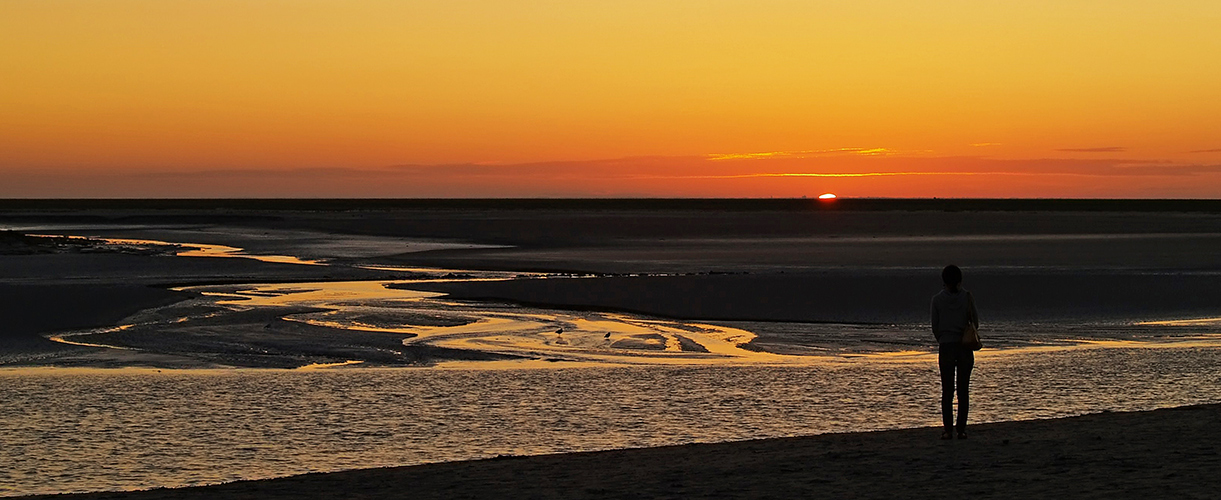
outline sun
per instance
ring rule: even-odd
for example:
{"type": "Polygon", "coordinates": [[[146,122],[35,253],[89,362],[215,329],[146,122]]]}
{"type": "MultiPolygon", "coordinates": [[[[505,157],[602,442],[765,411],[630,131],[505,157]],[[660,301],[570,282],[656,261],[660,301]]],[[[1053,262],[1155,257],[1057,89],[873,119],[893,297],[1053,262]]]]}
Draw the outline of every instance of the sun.
{"type": "Polygon", "coordinates": [[[818,196],[818,199],[823,200],[832,200],[837,198],[836,194],[830,193],[826,193],[818,196]]]}

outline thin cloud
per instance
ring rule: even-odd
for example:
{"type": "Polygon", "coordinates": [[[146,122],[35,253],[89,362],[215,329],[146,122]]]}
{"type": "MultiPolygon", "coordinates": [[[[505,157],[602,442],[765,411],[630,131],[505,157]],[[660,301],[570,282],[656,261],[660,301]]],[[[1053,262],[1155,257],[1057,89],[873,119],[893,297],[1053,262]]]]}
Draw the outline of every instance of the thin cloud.
{"type": "Polygon", "coordinates": [[[377,175],[378,170],[342,167],[311,167],[303,168],[260,169],[256,168],[190,170],[171,170],[140,172],[134,172],[126,175],[145,178],[188,178],[192,179],[207,178],[224,178],[231,179],[262,178],[282,176],[287,177],[309,177],[324,178],[340,176],[366,176],[377,175]]]}
{"type": "Polygon", "coordinates": [[[1215,148],[1217,149],[1213,149],[1197,150],[1189,151],[1189,153],[1216,153],[1221,152],[1221,148],[1215,148]]]}
{"type": "Polygon", "coordinates": [[[1104,153],[1107,152],[1122,152],[1127,150],[1127,147],[1112,146],[1107,147],[1076,148],[1066,148],[1058,149],[1055,151],[1068,152],[1104,153]]]}
{"type": "Polygon", "coordinates": [[[852,147],[850,148],[839,148],[815,150],[765,152],[709,154],[707,158],[714,161],[728,160],[783,158],[802,158],[810,156],[841,154],[853,154],[869,156],[893,155],[899,152],[886,148],[870,148],[852,147]]]}
{"type": "Polygon", "coordinates": [[[981,147],[998,146],[1002,144],[1002,143],[987,142],[983,142],[981,143],[972,143],[971,146],[976,147],[981,147]]]}
{"type": "Polygon", "coordinates": [[[426,179],[451,182],[560,180],[577,181],[605,179],[738,179],[772,177],[848,178],[855,177],[1019,175],[1118,176],[1184,176],[1221,173],[1221,164],[1185,164],[1154,160],[1078,159],[1051,158],[1023,160],[1010,160],[981,157],[933,157],[879,156],[863,153],[868,149],[855,148],[849,156],[750,156],[726,157],[674,156],[633,157],[597,160],[555,161],[492,165],[476,163],[404,165],[376,168],[243,169],[228,170],[143,172],[128,175],[149,178],[241,179],[264,178],[290,180],[341,178],[352,179],[426,179]]]}
{"type": "Polygon", "coordinates": [[[473,163],[400,165],[375,168],[240,169],[72,172],[73,183],[65,182],[67,172],[38,169],[3,171],[6,183],[0,183],[0,197],[566,197],[630,195],[669,196],[770,195],[831,186],[852,185],[861,192],[879,188],[879,193],[935,194],[938,184],[930,179],[957,179],[980,187],[991,181],[998,188],[983,194],[1040,192],[1044,186],[1057,186],[1065,194],[1131,194],[1131,186],[1173,186],[1180,191],[1158,191],[1158,196],[1219,196],[1214,183],[1202,181],[1221,175],[1221,163],[1182,163],[1163,160],[1126,160],[1107,158],[1000,159],[974,156],[868,155],[863,147],[845,153],[804,156],[749,156],[714,160],[706,155],[637,157],[594,160],[535,162],[490,165],[473,163]],[[911,191],[893,191],[907,184],[901,179],[912,179],[911,191]],[[1113,186],[1097,193],[1081,186],[1113,186]]]}
{"type": "Polygon", "coordinates": [[[832,178],[877,177],[906,176],[939,175],[985,175],[984,173],[970,172],[936,172],[910,171],[908,172],[853,172],[849,173],[813,172],[776,172],[720,175],[692,175],[670,176],[641,176],[637,178],[660,178],[701,179],[735,179],[777,177],[799,177],[832,178]]]}

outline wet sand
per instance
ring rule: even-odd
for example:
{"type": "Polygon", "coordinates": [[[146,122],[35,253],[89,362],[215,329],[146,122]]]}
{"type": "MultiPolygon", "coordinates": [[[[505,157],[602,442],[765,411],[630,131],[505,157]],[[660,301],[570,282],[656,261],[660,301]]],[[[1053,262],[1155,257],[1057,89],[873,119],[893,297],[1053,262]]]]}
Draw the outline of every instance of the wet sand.
{"type": "Polygon", "coordinates": [[[0,331],[0,361],[19,355],[33,356],[40,353],[88,350],[49,341],[41,334],[55,331],[112,325],[127,316],[147,308],[170,304],[188,298],[194,294],[176,292],[166,289],[139,285],[111,284],[63,284],[53,285],[25,284],[17,285],[0,283],[0,315],[5,325],[0,331]]]}
{"type": "Polygon", "coordinates": [[[1213,498],[1221,488],[1221,404],[1125,413],[1103,413],[1060,419],[996,423],[973,426],[968,440],[939,441],[937,429],[929,428],[584,453],[508,458],[319,474],[191,488],[30,498],[116,499],[295,498],[775,498],[961,498],[971,496],[994,498],[1213,498]]]}
{"type": "MultiPolygon", "coordinates": [[[[927,320],[929,298],[940,289],[938,270],[885,270],[851,269],[816,272],[709,274],[670,276],[613,276],[590,279],[527,280],[495,282],[431,283],[392,286],[447,293],[453,298],[469,300],[496,300],[576,309],[626,311],[672,318],[730,321],[813,322],[817,323],[922,324],[927,320]]],[[[970,269],[971,274],[964,286],[976,295],[985,321],[1053,322],[1063,320],[1136,320],[1209,316],[1218,312],[1216,297],[1221,296],[1221,282],[1215,274],[1182,274],[1174,276],[1143,272],[1005,271],[970,269]]]]}
{"type": "MultiPolygon", "coordinates": [[[[566,307],[629,310],[690,319],[876,323],[922,321],[928,296],[937,290],[936,269],[950,260],[968,269],[967,287],[976,291],[989,319],[1036,322],[1067,318],[1165,318],[1215,316],[1221,265],[1221,206],[1156,208],[1121,202],[1085,207],[970,205],[879,202],[878,209],[822,210],[755,202],[701,208],[697,202],[660,207],[622,200],[611,203],[548,202],[539,207],[514,207],[513,202],[419,203],[402,206],[349,202],[341,206],[277,205],[215,208],[225,202],[202,202],[177,208],[98,203],[73,209],[71,201],[6,207],[0,222],[117,227],[83,234],[173,240],[179,235],[222,229],[206,242],[351,264],[614,273],[679,273],[683,276],[552,280],[434,286],[461,297],[485,297],[566,307]],[[461,248],[416,252],[375,239],[411,238],[510,246],[514,248],[461,248]],[[317,235],[360,236],[359,249],[328,247],[317,235]],[[278,232],[311,232],[292,241],[260,236],[278,232]],[[304,254],[302,248],[327,248],[319,254],[304,254]]],[[[996,498],[1065,497],[1097,498],[1212,497],[1219,488],[1217,447],[1221,406],[975,426],[968,441],[940,442],[936,430],[924,429],[453,463],[312,475],[193,489],[87,495],[83,498],[331,498],[555,498],[844,497],[875,498],[983,495],[996,498]]],[[[19,365],[65,363],[63,355],[38,358],[48,349],[96,353],[97,349],[53,344],[41,336],[51,331],[115,323],[137,310],[182,299],[164,286],[191,283],[389,279],[395,274],[351,267],[302,266],[229,259],[100,254],[0,256],[0,302],[21,327],[5,330],[0,356],[20,356],[19,365]]],[[[262,342],[274,335],[334,337],[333,332],[254,317],[226,328],[262,342]]],[[[112,354],[79,360],[88,366],[195,366],[177,358],[131,359],[112,354]]],[[[380,349],[398,341],[369,334],[360,346],[380,349]]],[[[342,361],[347,352],[327,352],[325,357],[342,361]]],[[[439,355],[428,351],[419,362],[439,355]]]]}
{"type": "Polygon", "coordinates": [[[341,279],[373,279],[389,273],[361,269],[266,263],[249,259],[197,257],[176,257],[169,255],[135,255],[115,253],[51,253],[28,255],[0,255],[0,365],[9,366],[49,365],[114,367],[135,365],[183,368],[207,367],[189,359],[58,343],[47,338],[51,333],[117,325],[135,313],[190,300],[199,294],[171,290],[174,285],[188,283],[308,281],[341,279]]]}
{"type": "MultiPolygon", "coordinates": [[[[793,341],[792,324],[835,334],[821,325],[902,326],[909,331],[924,322],[928,298],[938,290],[937,268],[952,260],[968,271],[966,286],[977,294],[984,322],[1013,327],[997,337],[1015,338],[1041,324],[1040,336],[1062,324],[1128,325],[1134,322],[1221,316],[1214,299],[1220,292],[1221,204],[1180,202],[1082,202],[979,200],[842,200],[833,206],[793,200],[371,200],[78,201],[16,202],[0,213],[0,223],[43,228],[40,232],[232,245],[255,253],[329,259],[332,266],[291,265],[245,259],[85,253],[0,255],[0,282],[16,297],[24,286],[95,286],[100,298],[113,286],[116,299],[141,284],[164,287],[206,283],[250,283],[390,279],[403,276],[384,266],[606,273],[597,278],[413,285],[413,289],[442,291],[461,299],[490,299],[544,307],[631,312],[683,320],[745,322],[761,337],[753,346],[764,350],[793,341]]],[[[35,321],[69,319],[115,301],[83,299],[90,307],[55,307],[55,301],[11,311],[35,321]]],[[[302,332],[276,329],[283,324],[261,317],[226,326],[229,335],[247,336],[257,343],[302,332]]],[[[74,320],[21,333],[22,342],[0,346],[0,356],[48,342],[37,333],[100,323],[74,320]]],[[[116,308],[108,323],[138,309],[116,308]]],[[[316,352],[321,357],[347,356],[347,350],[316,352]]],[[[1200,329],[1176,328],[1171,335],[1202,333],[1200,329]]],[[[263,361],[221,359],[240,367],[263,361]]],[[[299,363],[346,361],[308,358],[299,363]]],[[[370,339],[368,345],[382,346],[387,339],[370,339]]],[[[185,366],[175,358],[168,366],[185,366]]]]}

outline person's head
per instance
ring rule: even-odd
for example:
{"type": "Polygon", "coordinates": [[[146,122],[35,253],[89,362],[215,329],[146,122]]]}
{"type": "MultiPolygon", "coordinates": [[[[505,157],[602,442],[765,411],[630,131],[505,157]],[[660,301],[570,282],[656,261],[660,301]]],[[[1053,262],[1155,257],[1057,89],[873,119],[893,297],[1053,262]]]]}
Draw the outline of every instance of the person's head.
{"type": "Polygon", "coordinates": [[[941,274],[944,283],[947,288],[952,291],[957,291],[960,283],[962,282],[962,271],[955,265],[948,265],[943,270],[941,274]]]}

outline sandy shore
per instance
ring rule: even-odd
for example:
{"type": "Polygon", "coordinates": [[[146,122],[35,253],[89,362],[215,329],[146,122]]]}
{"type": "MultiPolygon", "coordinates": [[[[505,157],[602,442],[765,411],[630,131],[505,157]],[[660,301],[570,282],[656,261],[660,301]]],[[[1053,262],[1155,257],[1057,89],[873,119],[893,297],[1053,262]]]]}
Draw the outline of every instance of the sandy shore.
{"type": "Polygon", "coordinates": [[[992,498],[1213,498],[1221,488],[1221,405],[1204,405],[1143,412],[1098,414],[1060,419],[974,425],[969,440],[939,441],[937,429],[917,429],[558,455],[521,457],[320,474],[192,488],[31,498],[127,499],[264,498],[818,498],[922,498],[982,496],[992,498]]]}
{"type": "Polygon", "coordinates": [[[0,329],[0,360],[7,360],[14,355],[69,350],[86,350],[49,341],[42,334],[46,332],[110,325],[131,314],[146,308],[173,303],[191,295],[142,285],[111,284],[61,284],[51,285],[29,284],[9,284],[0,282],[0,316],[4,322],[4,327],[0,329]]]}
{"type": "MultiPolygon", "coordinates": [[[[1077,212],[926,210],[851,211],[643,209],[635,206],[505,210],[474,206],[434,209],[429,206],[398,210],[275,211],[141,210],[21,211],[0,215],[0,221],[125,226],[105,232],[107,236],[207,242],[237,246],[265,253],[336,258],[336,264],[426,265],[462,268],[630,273],[695,273],[681,276],[434,285],[461,298],[488,297],[566,307],[630,310],[675,317],[799,321],[890,322],[922,319],[928,296],[937,288],[935,268],[951,260],[971,270],[969,286],[987,300],[988,320],[1069,317],[1175,317],[1214,316],[1221,220],[1216,212],[1077,212]],[[413,251],[372,240],[372,236],[507,245],[515,247],[413,251]],[[359,253],[305,237],[279,238],[277,232],[315,231],[342,240],[359,237],[359,253]],[[306,242],[332,253],[298,253],[306,242]],[[1054,295],[1041,292],[1048,282],[1056,285],[1054,295]]],[[[1221,483],[1216,440],[1221,432],[1221,404],[1202,407],[975,426],[968,441],[939,442],[936,430],[926,429],[477,461],[311,475],[188,489],[82,495],[78,498],[454,498],[945,497],[972,494],[996,498],[1072,497],[1076,498],[1215,497],[1221,483]]],[[[112,324],[141,309],[182,299],[163,286],[180,283],[295,281],[390,278],[394,273],[348,267],[271,264],[244,259],[175,258],[122,254],[5,255],[0,261],[0,311],[10,324],[0,335],[0,357],[13,356],[17,364],[65,364],[63,353],[85,353],[76,363],[92,366],[177,366],[178,359],[134,359],[87,347],[55,345],[42,336],[51,331],[112,324]]],[[[263,337],[286,332],[261,316],[236,326],[263,337]]]]}

